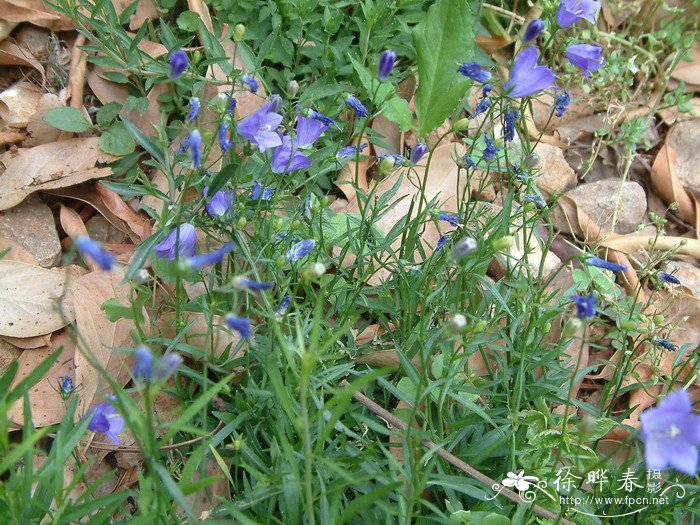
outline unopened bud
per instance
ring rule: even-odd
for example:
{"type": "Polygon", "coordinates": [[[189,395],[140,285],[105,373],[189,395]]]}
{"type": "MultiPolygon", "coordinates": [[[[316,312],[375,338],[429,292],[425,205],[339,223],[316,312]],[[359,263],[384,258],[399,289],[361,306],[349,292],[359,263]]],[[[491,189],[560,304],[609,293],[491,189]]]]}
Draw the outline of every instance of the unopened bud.
{"type": "Polygon", "coordinates": [[[467,325],[467,318],[463,314],[457,313],[452,316],[448,324],[447,328],[450,333],[457,334],[462,333],[466,329],[467,325]]]}
{"type": "Polygon", "coordinates": [[[452,127],[453,131],[463,131],[468,129],[470,124],[469,119],[467,118],[462,118],[453,123],[452,127]]]}
{"type": "Polygon", "coordinates": [[[469,255],[474,252],[477,248],[477,244],[476,240],[470,237],[465,237],[456,242],[452,251],[452,255],[457,261],[469,255]]]}
{"type": "Polygon", "coordinates": [[[477,334],[485,332],[488,326],[488,322],[484,320],[479,320],[476,324],[473,329],[473,333],[477,334]]]}
{"type": "Polygon", "coordinates": [[[296,95],[299,91],[299,83],[294,80],[290,80],[287,85],[287,94],[290,98],[296,96],[296,95]]]}
{"type": "Polygon", "coordinates": [[[236,223],[236,227],[239,229],[244,229],[247,224],[247,220],[245,217],[241,216],[242,217],[239,217],[236,223]]]}
{"type": "Polygon", "coordinates": [[[234,27],[233,38],[235,42],[240,42],[243,38],[246,31],[246,27],[244,24],[240,23],[234,27]]]}
{"type": "Polygon", "coordinates": [[[393,168],[395,164],[395,159],[391,156],[384,156],[379,163],[379,170],[380,174],[385,175],[389,173],[393,168]]]}
{"type": "Polygon", "coordinates": [[[581,319],[577,317],[573,317],[568,320],[564,326],[563,330],[563,334],[566,338],[570,338],[574,337],[578,335],[582,332],[583,328],[583,323],[581,319]]]}
{"type": "Polygon", "coordinates": [[[304,275],[307,279],[311,280],[318,279],[325,274],[326,270],[325,265],[319,262],[308,264],[304,271],[304,275]]]}
{"type": "Polygon", "coordinates": [[[508,249],[515,245],[515,238],[512,236],[505,236],[498,239],[493,242],[493,247],[495,251],[500,251],[508,249]]]}

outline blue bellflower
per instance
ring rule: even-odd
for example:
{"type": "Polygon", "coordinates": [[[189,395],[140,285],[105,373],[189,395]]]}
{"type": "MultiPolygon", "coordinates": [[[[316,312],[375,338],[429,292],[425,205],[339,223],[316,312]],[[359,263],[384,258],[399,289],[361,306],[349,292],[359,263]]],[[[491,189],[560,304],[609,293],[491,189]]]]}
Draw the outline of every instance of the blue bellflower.
{"type": "Polygon", "coordinates": [[[318,119],[308,118],[299,115],[297,118],[297,125],[296,129],[297,135],[297,148],[302,149],[306,149],[312,146],[317,139],[329,128],[329,125],[318,119]]]}
{"type": "Polygon", "coordinates": [[[509,79],[504,87],[508,95],[513,98],[519,98],[526,97],[545,89],[555,87],[555,77],[553,72],[548,67],[538,64],[539,49],[533,47],[529,47],[521,52],[516,58],[511,70],[509,79]]]}
{"type": "Polygon", "coordinates": [[[183,223],[174,230],[160,243],[154,247],[155,257],[174,260],[178,257],[191,257],[195,255],[197,238],[195,227],[187,223],[183,223]]]}
{"type": "Polygon", "coordinates": [[[70,395],[75,389],[73,381],[70,376],[62,376],[60,379],[60,389],[61,395],[66,396],[70,395]]]}
{"type": "Polygon", "coordinates": [[[587,259],[584,262],[586,265],[593,266],[604,269],[614,272],[625,272],[629,269],[627,266],[607,261],[603,259],[593,256],[592,256],[587,259]]]}
{"type": "Polygon", "coordinates": [[[253,188],[251,190],[251,194],[248,200],[255,200],[260,199],[266,201],[271,199],[275,192],[275,188],[271,187],[263,187],[261,180],[255,180],[253,188]]]}
{"type": "Polygon", "coordinates": [[[282,144],[282,140],[280,136],[276,131],[283,119],[282,115],[275,112],[273,108],[279,108],[280,104],[274,98],[264,105],[258,110],[238,123],[237,128],[238,133],[252,143],[257,144],[260,151],[263,152],[267,149],[277,147],[282,144]]]}
{"type": "Polygon", "coordinates": [[[565,51],[566,57],[573,65],[582,70],[584,77],[588,79],[591,72],[596,71],[606,63],[602,55],[602,48],[588,44],[582,43],[569,45],[565,51]]]}
{"type": "Polygon", "coordinates": [[[82,235],[76,238],[75,243],[76,248],[84,257],[88,257],[92,260],[102,269],[107,271],[111,270],[114,264],[115,259],[115,255],[105,250],[100,243],[91,239],[86,235],[82,235]]]}
{"type": "Polygon", "coordinates": [[[669,351],[676,351],[678,348],[678,346],[665,339],[661,338],[657,338],[654,340],[654,344],[669,351]]]}
{"type": "Polygon", "coordinates": [[[247,85],[251,92],[256,93],[258,93],[257,92],[259,88],[258,83],[254,78],[247,74],[242,75],[242,81],[247,85]]]}
{"type": "Polygon", "coordinates": [[[182,74],[186,68],[188,64],[188,59],[186,53],[181,50],[178,50],[171,53],[169,58],[170,68],[170,78],[173,80],[177,80],[182,74]]]}
{"type": "Polygon", "coordinates": [[[232,329],[235,330],[242,339],[247,339],[251,336],[251,331],[250,322],[248,318],[235,316],[232,314],[228,314],[225,319],[227,326],[232,329]]]}
{"type": "Polygon", "coordinates": [[[338,151],[337,155],[335,156],[339,159],[350,157],[355,157],[358,152],[358,148],[360,153],[367,147],[366,143],[359,146],[347,146],[338,151]]]}
{"type": "Polygon", "coordinates": [[[176,155],[185,154],[187,151],[189,147],[189,135],[182,139],[179,145],[177,150],[175,152],[176,155]]]}
{"type": "MultiPolygon", "coordinates": [[[[213,219],[223,217],[230,218],[233,212],[235,197],[235,192],[232,190],[222,190],[224,189],[218,191],[205,202],[205,209],[213,219]]],[[[207,197],[207,187],[203,193],[203,197],[207,197]]]]}
{"type": "Polygon", "coordinates": [[[513,141],[515,137],[515,122],[520,116],[520,112],[517,110],[509,109],[505,114],[504,119],[505,123],[504,130],[504,141],[513,141]]]}
{"type": "Polygon", "coordinates": [[[303,153],[299,152],[294,140],[290,136],[284,135],[281,140],[282,144],[273,150],[271,161],[271,168],[273,172],[277,174],[288,173],[311,166],[311,162],[303,153]]]}
{"type": "Polygon", "coordinates": [[[117,398],[110,396],[108,400],[98,405],[89,411],[84,417],[91,418],[87,428],[95,432],[104,433],[115,445],[119,445],[119,440],[118,435],[123,429],[125,421],[123,417],[118,413],[116,409],[110,402],[117,398]]]}
{"type": "Polygon", "coordinates": [[[523,43],[527,44],[536,39],[540,34],[543,30],[545,26],[544,22],[539,18],[531,21],[526,28],[522,39],[523,43]]]}
{"type": "Polygon", "coordinates": [[[234,243],[228,243],[223,246],[211,252],[187,258],[185,263],[189,269],[200,270],[207,266],[220,263],[227,254],[234,250],[234,243]]]}
{"type": "Polygon", "coordinates": [[[309,109],[305,111],[307,117],[318,121],[324,124],[328,127],[330,127],[337,124],[335,120],[313,109],[309,109]]]}
{"type": "Polygon", "coordinates": [[[285,256],[285,259],[290,262],[296,262],[302,258],[310,253],[314,249],[316,245],[315,241],[311,239],[307,239],[299,242],[292,246],[287,252],[285,256]]]}
{"type": "Polygon", "coordinates": [[[228,101],[227,100],[226,112],[225,110],[226,115],[233,116],[235,108],[237,105],[237,101],[230,92],[226,94],[228,101]]]}
{"type": "Polygon", "coordinates": [[[428,149],[427,145],[424,143],[417,143],[413,148],[411,152],[410,161],[411,165],[416,165],[426,153],[428,149]]]}
{"type": "Polygon", "coordinates": [[[275,317],[279,320],[284,316],[292,302],[292,297],[289,295],[285,295],[281,300],[275,312],[275,317]]]}
{"type": "Polygon", "coordinates": [[[596,22],[596,15],[601,7],[601,3],[596,0],[562,0],[558,9],[556,16],[557,24],[561,27],[568,27],[574,24],[581,19],[585,19],[594,25],[596,22]]]}
{"type": "Polygon", "coordinates": [[[557,97],[556,102],[555,112],[556,116],[560,118],[563,117],[565,110],[569,106],[571,99],[568,91],[564,91],[562,94],[557,97]]]}
{"type": "Polygon", "coordinates": [[[358,118],[366,118],[369,114],[368,110],[365,107],[355,96],[351,94],[347,94],[345,98],[345,103],[354,110],[358,118]]]}
{"type": "Polygon", "coordinates": [[[265,291],[274,288],[275,284],[274,282],[261,282],[241,276],[238,276],[233,279],[232,283],[233,287],[238,289],[252,293],[256,293],[261,291],[265,291]]]}
{"type": "Polygon", "coordinates": [[[671,466],[681,472],[690,476],[695,476],[698,468],[698,452],[697,447],[700,443],[700,416],[694,412],[691,400],[687,392],[682,389],[665,396],[656,407],[645,410],[640,416],[640,432],[641,438],[645,445],[645,457],[647,469],[660,470],[671,466]]]}
{"type": "Polygon", "coordinates": [[[470,116],[470,118],[473,118],[488,111],[492,104],[490,98],[486,96],[481,98],[474,111],[470,116]]]}
{"type": "Polygon", "coordinates": [[[490,138],[486,135],[484,135],[485,148],[483,151],[483,159],[486,161],[490,161],[495,159],[499,150],[499,149],[490,138]]]}
{"type": "Polygon", "coordinates": [[[223,152],[227,153],[229,149],[233,146],[234,142],[230,138],[230,132],[229,128],[230,126],[228,122],[222,122],[218,129],[218,138],[219,144],[223,152]]]}
{"type": "Polygon", "coordinates": [[[474,252],[478,248],[477,242],[474,238],[468,237],[464,237],[455,243],[452,252],[452,256],[458,261],[468,256],[474,252]]]}
{"type": "Polygon", "coordinates": [[[584,296],[574,295],[570,297],[576,305],[577,309],[577,314],[581,319],[588,320],[594,318],[596,314],[596,309],[597,299],[594,295],[584,296]]]}
{"type": "Polygon", "coordinates": [[[191,123],[195,120],[198,115],[199,111],[201,107],[201,103],[197,97],[192,97],[189,102],[190,110],[187,116],[187,121],[191,123]]]}
{"type": "Polygon", "coordinates": [[[449,235],[442,235],[438,240],[435,247],[435,251],[439,251],[440,250],[446,245],[449,240],[449,235]]]}
{"type": "Polygon", "coordinates": [[[381,81],[385,81],[389,76],[393,68],[396,61],[397,57],[395,52],[391,50],[385,50],[381,55],[378,64],[378,79],[381,81]]]}
{"type": "Polygon", "coordinates": [[[469,78],[475,81],[483,84],[488,82],[491,78],[491,73],[483,68],[476,62],[465,62],[458,67],[457,71],[464,76],[469,78]]]}
{"type": "Polygon", "coordinates": [[[451,226],[456,227],[460,226],[459,225],[459,217],[457,214],[449,213],[442,213],[438,214],[438,219],[444,221],[448,222],[451,226]]]}
{"type": "Polygon", "coordinates": [[[682,283],[681,282],[676,276],[663,271],[661,271],[658,275],[660,279],[668,283],[673,284],[679,285],[682,283]]]}
{"type": "Polygon", "coordinates": [[[153,380],[159,381],[167,378],[174,374],[182,362],[182,357],[176,353],[169,353],[157,359],[152,355],[149,349],[144,346],[139,346],[134,351],[134,363],[132,369],[135,378],[143,382],[149,382],[153,380]]]}
{"type": "Polygon", "coordinates": [[[201,156],[202,140],[199,131],[195,129],[190,133],[189,138],[189,145],[190,155],[192,159],[192,165],[193,169],[198,169],[201,165],[201,156]]]}

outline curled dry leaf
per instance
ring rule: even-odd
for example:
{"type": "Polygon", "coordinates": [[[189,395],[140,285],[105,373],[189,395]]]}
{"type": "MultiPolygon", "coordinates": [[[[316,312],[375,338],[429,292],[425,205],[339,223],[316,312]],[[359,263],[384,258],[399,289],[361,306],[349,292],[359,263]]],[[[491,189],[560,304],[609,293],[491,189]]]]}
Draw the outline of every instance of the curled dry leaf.
{"type": "Polygon", "coordinates": [[[700,259],[700,240],[682,237],[664,236],[657,237],[653,236],[628,234],[629,235],[607,237],[600,242],[601,246],[607,247],[626,254],[633,254],[642,251],[664,251],[676,249],[677,253],[691,256],[700,259]]]}
{"type": "Polygon", "coordinates": [[[31,135],[24,145],[30,147],[56,141],[61,134],[61,130],[54,127],[44,121],[43,118],[47,112],[53,109],[64,106],[66,102],[67,90],[62,90],[58,96],[50,93],[43,94],[38,103],[35,113],[29,117],[27,127],[27,132],[31,135]]]}
{"type": "Polygon", "coordinates": [[[0,157],[0,170],[4,165],[5,171],[0,176],[0,210],[7,209],[19,203],[30,194],[36,191],[59,188],[78,184],[88,180],[108,176],[112,170],[108,168],[97,168],[98,164],[112,161],[116,158],[101,151],[98,146],[98,139],[94,137],[72,139],[46,144],[30,148],[19,149],[16,153],[7,152],[0,157]]]}
{"type": "MultiPolygon", "coordinates": [[[[109,299],[115,299],[122,304],[129,304],[130,284],[122,284],[124,273],[120,270],[116,269],[109,272],[102,271],[90,273],[76,279],[70,288],[75,311],[76,328],[82,339],[76,351],[76,384],[82,385],[82,393],[75,417],[81,417],[87,410],[103,401],[103,396],[110,391],[109,384],[100,373],[93,363],[104,369],[107,374],[122,387],[126,384],[130,377],[126,363],[128,356],[114,347],[133,347],[132,332],[135,328],[134,321],[127,319],[120,319],[112,323],[101,308],[102,304],[109,299]]],[[[141,327],[144,332],[148,332],[149,322],[144,310],[145,323],[141,327]]]]}
{"type": "MultiPolygon", "coordinates": [[[[12,384],[16,385],[33,371],[42,361],[62,347],[63,351],[54,364],[40,381],[28,391],[31,408],[33,425],[37,428],[60,423],[65,413],[66,404],[59,393],[60,377],[65,376],[74,378],[75,369],[74,364],[75,344],[67,332],[63,331],[54,336],[52,344],[33,350],[25,350],[18,359],[19,369],[18,374],[12,384]]],[[[19,399],[8,412],[8,419],[18,426],[22,426],[24,414],[23,407],[23,400],[19,399]]]]}
{"type": "Polygon", "coordinates": [[[24,338],[20,338],[5,336],[1,338],[17,348],[27,350],[40,348],[44,346],[51,346],[52,334],[50,333],[40,336],[24,338]]]}
{"type": "Polygon", "coordinates": [[[0,10],[5,21],[16,23],[22,23],[27,22],[33,25],[46,28],[56,32],[74,29],[74,25],[70,19],[56,12],[49,7],[41,0],[0,0],[0,10]]]}
{"type": "Polygon", "coordinates": [[[3,41],[0,45],[0,65],[11,66],[27,66],[36,69],[44,78],[45,72],[44,68],[42,65],[29,51],[22,49],[15,44],[8,41],[3,41]]]}
{"type": "Polygon", "coordinates": [[[4,122],[4,124],[19,128],[27,126],[30,118],[36,111],[42,94],[39,88],[29,82],[24,81],[14,84],[0,94],[0,117],[4,122]]]}
{"type": "Polygon", "coordinates": [[[0,267],[0,325],[0,335],[15,337],[31,337],[50,333],[63,327],[75,319],[75,313],[70,301],[66,297],[67,285],[71,284],[72,274],[66,269],[56,269],[50,270],[17,261],[0,260],[0,267]]]}
{"type": "Polygon", "coordinates": [[[0,376],[2,376],[10,364],[18,359],[22,354],[22,350],[12,344],[4,338],[0,338],[0,376]]]}
{"type": "MultiPolygon", "coordinates": [[[[691,61],[687,62],[683,61],[678,64],[671,74],[671,77],[676,80],[684,82],[692,89],[696,91],[700,91],[700,44],[697,43],[691,52],[691,61]]],[[[690,9],[694,9],[691,6],[690,9]]]]}

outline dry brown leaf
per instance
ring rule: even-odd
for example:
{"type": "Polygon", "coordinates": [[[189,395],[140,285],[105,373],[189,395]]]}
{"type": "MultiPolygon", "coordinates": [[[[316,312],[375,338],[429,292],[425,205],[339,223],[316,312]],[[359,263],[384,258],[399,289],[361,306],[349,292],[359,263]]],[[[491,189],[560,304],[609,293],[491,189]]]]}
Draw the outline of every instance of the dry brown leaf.
{"type": "Polygon", "coordinates": [[[684,82],[696,91],[700,91],[700,44],[697,43],[691,52],[691,61],[689,62],[681,61],[671,74],[671,77],[676,80],[684,82]]]}
{"type": "Polygon", "coordinates": [[[19,128],[27,126],[30,118],[36,112],[42,93],[38,87],[29,82],[21,81],[11,86],[0,94],[0,117],[4,122],[4,124],[19,128]]]}
{"type": "Polygon", "coordinates": [[[3,259],[6,261],[14,261],[21,262],[36,266],[40,266],[36,258],[19,243],[7,237],[0,237],[0,253],[8,249],[10,250],[3,259]]]}
{"type": "MultiPolygon", "coordinates": [[[[82,385],[82,393],[76,415],[80,417],[93,406],[103,401],[104,397],[110,390],[109,384],[93,365],[93,362],[102,368],[115,381],[123,387],[129,380],[130,376],[126,365],[127,355],[112,348],[119,347],[133,347],[132,332],[135,328],[134,322],[127,319],[120,319],[114,323],[110,322],[101,307],[104,302],[114,298],[122,304],[129,304],[130,285],[121,283],[124,277],[122,270],[115,269],[109,272],[94,272],[75,279],[70,288],[75,310],[76,328],[82,339],[76,352],[76,384],[82,385]]],[[[142,328],[145,332],[149,325],[148,319],[142,328]]]]}
{"type": "MultiPolygon", "coordinates": [[[[136,10],[129,20],[129,26],[132,31],[138,30],[146,20],[153,20],[158,17],[158,10],[153,0],[143,0],[138,3],[136,10]]],[[[125,8],[132,4],[133,2],[126,0],[114,0],[113,4],[117,14],[121,15],[125,8]]]]}
{"type": "Polygon", "coordinates": [[[65,269],[56,269],[50,270],[20,262],[0,260],[0,310],[3,314],[0,318],[0,335],[16,337],[31,337],[50,333],[63,327],[75,318],[74,310],[69,300],[65,297],[66,286],[71,280],[71,274],[65,269]]]}
{"type": "MultiPolygon", "coordinates": [[[[28,391],[31,408],[33,425],[37,428],[60,423],[65,413],[65,402],[59,393],[58,385],[62,376],[67,376],[73,379],[75,370],[74,363],[75,345],[71,337],[63,330],[54,336],[51,346],[23,352],[18,361],[19,367],[18,374],[14,381],[14,386],[30,374],[47,357],[63,347],[63,351],[58,359],[41,380],[28,391]]],[[[17,425],[23,426],[23,400],[19,399],[12,407],[8,413],[8,418],[17,425]]]]}
{"type": "Polygon", "coordinates": [[[220,504],[221,500],[227,501],[231,501],[231,489],[230,485],[217,462],[212,458],[207,458],[205,465],[204,472],[201,474],[199,468],[195,470],[192,480],[194,482],[204,477],[209,477],[218,476],[217,480],[210,484],[206,488],[186,497],[195,514],[201,520],[207,520],[213,510],[220,504]]]}
{"type": "Polygon", "coordinates": [[[42,145],[31,148],[20,149],[16,152],[7,152],[0,157],[0,162],[6,170],[0,176],[0,211],[16,205],[33,192],[76,185],[88,180],[108,176],[112,170],[108,168],[97,168],[96,164],[109,162],[117,158],[100,151],[98,144],[98,139],[94,137],[71,139],[42,145]]]}
{"type": "Polygon", "coordinates": [[[7,336],[3,336],[2,339],[14,346],[21,349],[35,349],[47,346],[51,346],[52,337],[52,333],[39,336],[23,338],[19,338],[7,336]]]}
{"type": "Polygon", "coordinates": [[[2,13],[3,19],[9,22],[18,23],[28,22],[34,25],[47,28],[53,31],[63,31],[74,29],[74,25],[70,19],[56,12],[40,0],[0,0],[0,12],[2,13]]]}
{"type": "Polygon", "coordinates": [[[108,209],[116,216],[124,222],[138,238],[138,240],[144,240],[152,235],[152,226],[149,218],[136,212],[123,201],[122,197],[110,190],[105,186],[101,184],[96,184],[95,188],[101,200],[108,209]]]}
{"type": "Polygon", "coordinates": [[[0,65],[11,66],[25,66],[32,67],[38,71],[43,77],[45,74],[44,66],[27,50],[22,49],[15,44],[8,41],[3,41],[0,45],[0,65]]]}
{"type": "Polygon", "coordinates": [[[677,249],[677,253],[691,256],[700,259],[700,240],[681,237],[664,236],[656,237],[652,236],[628,234],[620,236],[611,236],[601,240],[600,245],[627,254],[633,254],[642,251],[665,251],[673,249],[677,249]]]}
{"type": "Polygon", "coordinates": [[[11,363],[17,360],[22,354],[22,350],[4,339],[5,338],[0,338],[0,376],[2,376],[11,363]]]}
{"type": "Polygon", "coordinates": [[[60,217],[61,225],[65,233],[73,240],[80,236],[87,235],[87,230],[83,221],[79,214],[72,209],[60,203],[60,217]]]}
{"type": "Polygon", "coordinates": [[[696,235],[700,237],[700,205],[691,192],[685,189],[677,175],[676,171],[677,167],[677,157],[675,151],[667,145],[664,145],[659,152],[652,166],[651,177],[655,191],[659,194],[666,204],[677,203],[678,208],[678,212],[684,220],[694,225],[696,229],[696,235]]]}
{"type": "Polygon", "coordinates": [[[0,146],[5,146],[11,144],[18,144],[23,142],[30,136],[26,133],[17,131],[0,131],[0,146]]]}
{"type": "Polygon", "coordinates": [[[67,95],[67,90],[62,90],[59,94],[59,96],[49,93],[44,94],[40,99],[35,113],[29,118],[27,130],[31,136],[27,141],[25,146],[29,147],[56,141],[62,132],[45,122],[43,118],[48,111],[66,105],[67,95]]]}

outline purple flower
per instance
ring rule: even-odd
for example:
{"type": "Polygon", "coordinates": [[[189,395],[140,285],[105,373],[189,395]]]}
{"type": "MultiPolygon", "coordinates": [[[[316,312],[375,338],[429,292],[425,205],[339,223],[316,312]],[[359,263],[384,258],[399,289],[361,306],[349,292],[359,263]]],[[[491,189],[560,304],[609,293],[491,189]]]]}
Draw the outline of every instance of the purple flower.
{"type": "Polygon", "coordinates": [[[237,129],[238,133],[249,140],[253,143],[258,145],[259,150],[263,153],[266,149],[278,147],[282,144],[282,140],[280,136],[276,131],[283,119],[282,115],[274,112],[272,108],[280,107],[275,98],[264,105],[257,111],[239,122],[237,129]]]}
{"type": "Polygon", "coordinates": [[[468,256],[476,250],[478,246],[476,240],[470,237],[464,237],[456,242],[453,248],[452,252],[452,256],[457,260],[461,259],[468,256]]]}
{"type": "Polygon", "coordinates": [[[226,94],[228,99],[228,101],[225,114],[232,116],[234,112],[235,108],[237,104],[237,101],[232,95],[230,92],[226,94]]]}
{"type": "Polygon", "coordinates": [[[297,147],[300,149],[305,149],[311,147],[316,140],[327,130],[329,126],[320,120],[304,117],[299,115],[297,119],[297,125],[296,129],[297,135],[297,147]]]}
{"type": "Polygon", "coordinates": [[[381,55],[379,60],[378,67],[378,79],[381,81],[385,81],[389,76],[393,68],[396,61],[397,57],[395,52],[391,50],[385,50],[381,55]]]}
{"type": "Polygon", "coordinates": [[[414,147],[411,152],[410,162],[412,165],[416,165],[426,153],[428,149],[427,145],[424,143],[417,143],[414,147]]]}
{"type": "Polygon", "coordinates": [[[284,135],[281,140],[282,144],[273,150],[271,161],[271,168],[273,172],[278,174],[287,173],[301,169],[305,169],[311,165],[310,160],[302,153],[298,152],[298,148],[291,137],[284,135]]]}
{"type": "Polygon", "coordinates": [[[125,421],[123,417],[119,415],[115,407],[110,404],[110,401],[117,399],[110,395],[108,400],[98,405],[89,411],[85,416],[86,418],[91,417],[90,421],[87,428],[95,432],[104,433],[115,445],[119,444],[118,434],[122,431],[125,421]]]}
{"type": "Polygon", "coordinates": [[[392,168],[394,169],[403,165],[405,160],[404,156],[397,154],[393,154],[385,154],[378,156],[378,160],[380,164],[384,159],[393,159],[393,163],[392,168]]]}
{"type": "Polygon", "coordinates": [[[228,122],[222,122],[219,127],[218,132],[218,136],[219,144],[223,152],[227,153],[234,143],[230,138],[229,126],[228,122]]]}
{"type": "Polygon", "coordinates": [[[189,148],[189,135],[182,139],[175,153],[177,155],[184,154],[186,153],[188,148],[189,148]]]}
{"type": "Polygon", "coordinates": [[[197,256],[191,256],[184,261],[188,268],[196,270],[200,270],[207,266],[219,263],[223,260],[224,256],[233,251],[234,247],[233,243],[229,243],[211,252],[197,256]]]}
{"type": "Polygon", "coordinates": [[[575,66],[582,70],[585,78],[589,78],[590,72],[594,72],[604,65],[605,61],[602,56],[602,48],[588,44],[582,43],[569,45],[565,52],[567,59],[575,66]]]}
{"type": "Polygon", "coordinates": [[[527,44],[537,38],[543,30],[545,26],[544,22],[539,18],[531,21],[528,25],[524,33],[523,38],[523,43],[527,44]]]}
{"type": "Polygon", "coordinates": [[[178,353],[170,352],[161,357],[158,361],[154,371],[154,376],[156,380],[160,380],[165,379],[175,373],[178,368],[184,359],[178,353]]]}
{"type": "Polygon", "coordinates": [[[248,339],[251,334],[251,329],[249,319],[244,317],[237,317],[232,314],[228,314],[225,319],[227,326],[232,329],[236,331],[242,339],[248,339]]]}
{"type": "Polygon", "coordinates": [[[515,120],[520,117],[520,111],[516,110],[509,109],[505,114],[504,139],[506,141],[513,141],[515,136],[515,120]]]}
{"type": "Polygon", "coordinates": [[[614,272],[625,272],[629,269],[627,266],[615,263],[609,262],[603,259],[593,256],[592,256],[587,259],[584,262],[586,265],[593,266],[604,269],[614,272]]]}
{"type": "Polygon", "coordinates": [[[680,285],[682,283],[681,282],[676,276],[663,271],[661,271],[658,275],[660,279],[668,283],[680,285]]]}
{"type": "Polygon", "coordinates": [[[134,351],[134,364],[132,368],[132,371],[135,378],[142,381],[150,381],[153,374],[153,357],[150,351],[144,346],[138,346],[134,351]]]}
{"type": "Polygon", "coordinates": [[[366,118],[369,114],[368,110],[365,107],[356,97],[351,94],[347,94],[345,98],[346,104],[352,108],[355,112],[358,118],[366,118]]]}
{"type": "Polygon", "coordinates": [[[645,410],[640,417],[640,434],[645,446],[645,456],[647,468],[653,470],[665,469],[670,465],[679,471],[690,476],[695,476],[698,466],[698,451],[696,447],[700,442],[700,416],[694,413],[691,400],[687,392],[681,389],[666,396],[656,407],[645,410]]]}
{"type": "Polygon", "coordinates": [[[485,84],[482,89],[482,97],[487,97],[488,95],[492,90],[492,85],[490,84],[485,84]]]}
{"type": "Polygon", "coordinates": [[[72,393],[75,389],[73,381],[70,376],[63,376],[59,379],[61,379],[60,386],[61,394],[66,396],[72,393]]]}
{"type": "Polygon", "coordinates": [[[596,15],[601,7],[601,3],[596,0],[562,0],[557,12],[556,17],[557,22],[560,27],[568,27],[574,24],[581,19],[585,19],[594,25],[596,21],[596,15]]]}
{"type": "Polygon", "coordinates": [[[285,259],[290,262],[296,262],[303,257],[307,255],[314,249],[316,244],[314,240],[308,239],[299,242],[292,246],[287,252],[285,256],[285,259]]]}
{"type": "Polygon", "coordinates": [[[289,295],[285,295],[281,300],[275,313],[276,318],[279,320],[283,317],[292,302],[292,297],[289,295]]]}
{"type": "Polygon", "coordinates": [[[233,279],[232,285],[235,288],[253,293],[269,290],[275,286],[275,282],[260,282],[240,276],[238,276],[233,279]]]}
{"type": "Polygon", "coordinates": [[[442,235],[438,240],[438,241],[435,247],[435,251],[438,251],[442,249],[448,241],[450,236],[446,235],[442,235]]]}
{"type": "Polygon", "coordinates": [[[113,254],[105,250],[100,243],[91,239],[86,235],[82,235],[75,239],[75,245],[77,249],[84,257],[88,257],[91,259],[101,268],[108,271],[112,269],[114,263],[115,257],[113,254]]]}
{"type": "MultiPolygon", "coordinates": [[[[358,146],[346,146],[339,151],[336,155],[337,158],[340,159],[348,157],[353,157],[357,155],[358,151],[358,146]]],[[[359,152],[361,152],[367,147],[366,143],[359,146],[359,152]]]]}
{"type": "Polygon", "coordinates": [[[242,81],[248,86],[251,92],[255,93],[257,92],[259,87],[257,82],[254,78],[247,74],[242,75],[242,81]]]}
{"type": "Polygon", "coordinates": [[[451,226],[456,227],[460,226],[459,225],[459,217],[457,214],[447,213],[441,213],[438,215],[438,219],[444,221],[448,222],[451,226]]]}
{"type": "Polygon", "coordinates": [[[535,47],[529,47],[521,52],[516,58],[510,73],[510,78],[504,87],[505,89],[512,98],[519,98],[529,96],[542,90],[554,87],[555,77],[553,72],[546,66],[538,65],[539,50],[535,47]]]}
{"type": "Polygon", "coordinates": [[[322,123],[329,127],[336,125],[336,121],[329,117],[313,109],[309,109],[305,112],[306,116],[322,123]]]}
{"type": "Polygon", "coordinates": [[[557,97],[555,111],[556,116],[560,118],[562,117],[567,107],[569,106],[571,99],[567,90],[557,97]]]}
{"type": "Polygon", "coordinates": [[[665,339],[661,338],[657,338],[653,341],[655,345],[663,348],[669,351],[676,351],[678,348],[678,346],[665,339]]]}
{"type": "Polygon", "coordinates": [[[480,83],[487,83],[491,78],[491,73],[483,68],[476,62],[465,62],[459,66],[457,71],[464,76],[465,76],[480,83]]]}
{"type": "Polygon", "coordinates": [[[156,257],[174,260],[178,257],[189,257],[194,256],[196,249],[196,242],[197,240],[195,227],[187,223],[183,223],[170,233],[162,242],[155,246],[154,250],[156,257]]]}
{"type": "Polygon", "coordinates": [[[275,192],[275,188],[269,187],[263,187],[262,182],[255,179],[253,188],[251,190],[251,194],[248,200],[255,200],[259,199],[267,201],[273,196],[275,192]]]}
{"type": "Polygon", "coordinates": [[[201,151],[202,143],[201,136],[198,130],[196,129],[190,132],[189,139],[189,143],[190,155],[192,159],[192,163],[193,169],[198,169],[201,165],[201,151]]]}
{"type": "Polygon", "coordinates": [[[486,146],[483,152],[483,159],[486,161],[490,161],[495,159],[499,150],[499,149],[490,138],[486,135],[484,135],[484,141],[486,146]]]}
{"type": "Polygon", "coordinates": [[[491,106],[491,101],[489,97],[485,96],[481,98],[474,111],[469,117],[473,118],[481,114],[486,112],[491,106]]]}
{"type": "MultiPolygon", "coordinates": [[[[223,217],[230,217],[232,213],[235,199],[235,192],[232,190],[219,190],[205,202],[205,208],[206,210],[212,218],[223,217]]],[[[203,194],[205,198],[207,195],[207,188],[205,188],[203,194]]]]}
{"type": "Polygon", "coordinates": [[[192,97],[189,102],[190,108],[191,108],[187,116],[187,121],[191,123],[195,120],[201,107],[201,103],[197,97],[192,97]]]}
{"type": "Polygon", "coordinates": [[[188,59],[186,54],[182,50],[178,50],[171,53],[169,58],[170,66],[170,78],[173,80],[177,80],[182,74],[186,68],[188,63],[188,59]]]}
{"type": "Polygon", "coordinates": [[[571,298],[577,306],[577,314],[581,319],[588,320],[594,318],[596,314],[596,310],[597,298],[592,295],[586,296],[573,295],[571,298]]]}

